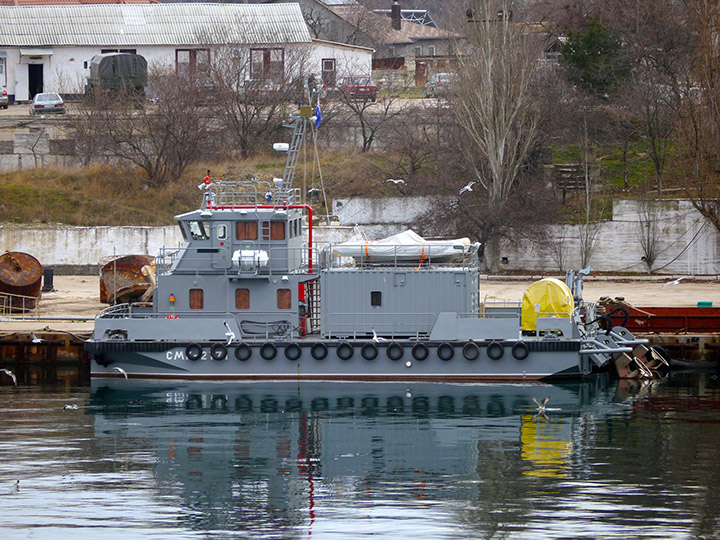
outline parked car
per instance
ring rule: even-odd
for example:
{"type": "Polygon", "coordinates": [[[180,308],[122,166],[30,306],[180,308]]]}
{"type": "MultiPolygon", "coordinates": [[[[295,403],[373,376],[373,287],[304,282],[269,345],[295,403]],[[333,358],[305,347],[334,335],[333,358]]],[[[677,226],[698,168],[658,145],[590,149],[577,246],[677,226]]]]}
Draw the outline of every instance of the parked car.
{"type": "Polygon", "coordinates": [[[35,95],[30,105],[29,113],[32,115],[36,114],[55,113],[65,114],[66,111],[64,102],[60,95],[54,92],[50,92],[48,93],[40,93],[35,95]]]}
{"type": "Polygon", "coordinates": [[[424,87],[424,94],[425,98],[446,96],[451,90],[453,86],[457,83],[458,77],[456,73],[436,73],[429,78],[424,87]]]}
{"type": "Polygon", "coordinates": [[[378,88],[369,76],[350,76],[341,80],[338,89],[343,95],[352,99],[369,99],[373,102],[375,102],[377,98],[378,88]]]}
{"type": "Polygon", "coordinates": [[[0,92],[0,107],[4,109],[8,109],[9,104],[9,100],[6,88],[2,88],[0,92]]]}

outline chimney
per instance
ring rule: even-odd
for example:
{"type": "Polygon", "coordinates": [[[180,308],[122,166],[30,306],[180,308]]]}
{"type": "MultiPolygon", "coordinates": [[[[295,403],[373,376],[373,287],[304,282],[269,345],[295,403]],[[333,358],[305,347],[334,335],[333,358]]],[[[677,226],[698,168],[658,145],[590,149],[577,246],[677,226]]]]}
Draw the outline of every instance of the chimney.
{"type": "Polygon", "coordinates": [[[392,29],[397,30],[401,30],[401,9],[399,4],[397,0],[394,0],[391,9],[391,23],[392,29]]]}

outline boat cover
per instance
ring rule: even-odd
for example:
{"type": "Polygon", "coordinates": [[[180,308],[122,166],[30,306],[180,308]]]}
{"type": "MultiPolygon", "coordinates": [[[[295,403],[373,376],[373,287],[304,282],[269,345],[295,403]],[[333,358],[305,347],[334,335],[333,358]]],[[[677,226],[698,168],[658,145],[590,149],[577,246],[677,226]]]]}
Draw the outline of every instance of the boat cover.
{"type": "Polygon", "coordinates": [[[472,244],[468,238],[462,238],[446,240],[427,240],[409,229],[402,232],[380,240],[359,242],[355,239],[333,246],[333,252],[334,256],[349,257],[373,262],[392,261],[445,261],[464,256],[476,252],[480,244],[472,244]]]}
{"type": "Polygon", "coordinates": [[[532,331],[536,330],[538,313],[551,314],[557,317],[569,319],[574,309],[574,302],[572,294],[568,286],[563,282],[555,278],[544,278],[530,285],[523,294],[521,325],[522,330],[532,331]]]}

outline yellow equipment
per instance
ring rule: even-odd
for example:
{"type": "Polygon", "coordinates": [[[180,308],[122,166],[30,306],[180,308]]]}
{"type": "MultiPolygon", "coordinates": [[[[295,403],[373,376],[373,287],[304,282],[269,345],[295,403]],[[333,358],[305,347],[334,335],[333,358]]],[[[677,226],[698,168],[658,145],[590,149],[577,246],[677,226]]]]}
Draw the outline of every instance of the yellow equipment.
{"type": "Polygon", "coordinates": [[[574,309],[574,302],[571,290],[565,283],[555,278],[545,278],[534,283],[527,288],[523,296],[522,304],[521,327],[522,331],[536,331],[538,314],[551,314],[555,317],[564,318],[570,318],[574,309]]]}

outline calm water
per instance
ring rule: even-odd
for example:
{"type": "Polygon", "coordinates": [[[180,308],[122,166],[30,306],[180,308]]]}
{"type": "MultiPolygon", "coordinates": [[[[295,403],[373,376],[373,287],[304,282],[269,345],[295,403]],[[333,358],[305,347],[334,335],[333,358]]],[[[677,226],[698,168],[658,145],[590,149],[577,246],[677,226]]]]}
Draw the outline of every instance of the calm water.
{"type": "Polygon", "coordinates": [[[720,380],[714,375],[679,375],[645,386],[600,380],[568,385],[485,385],[341,383],[140,383],[122,380],[96,383],[90,388],[0,387],[0,538],[124,538],[389,538],[688,538],[720,538],[720,380]],[[531,398],[551,395],[547,417],[537,416],[531,398]]]}

